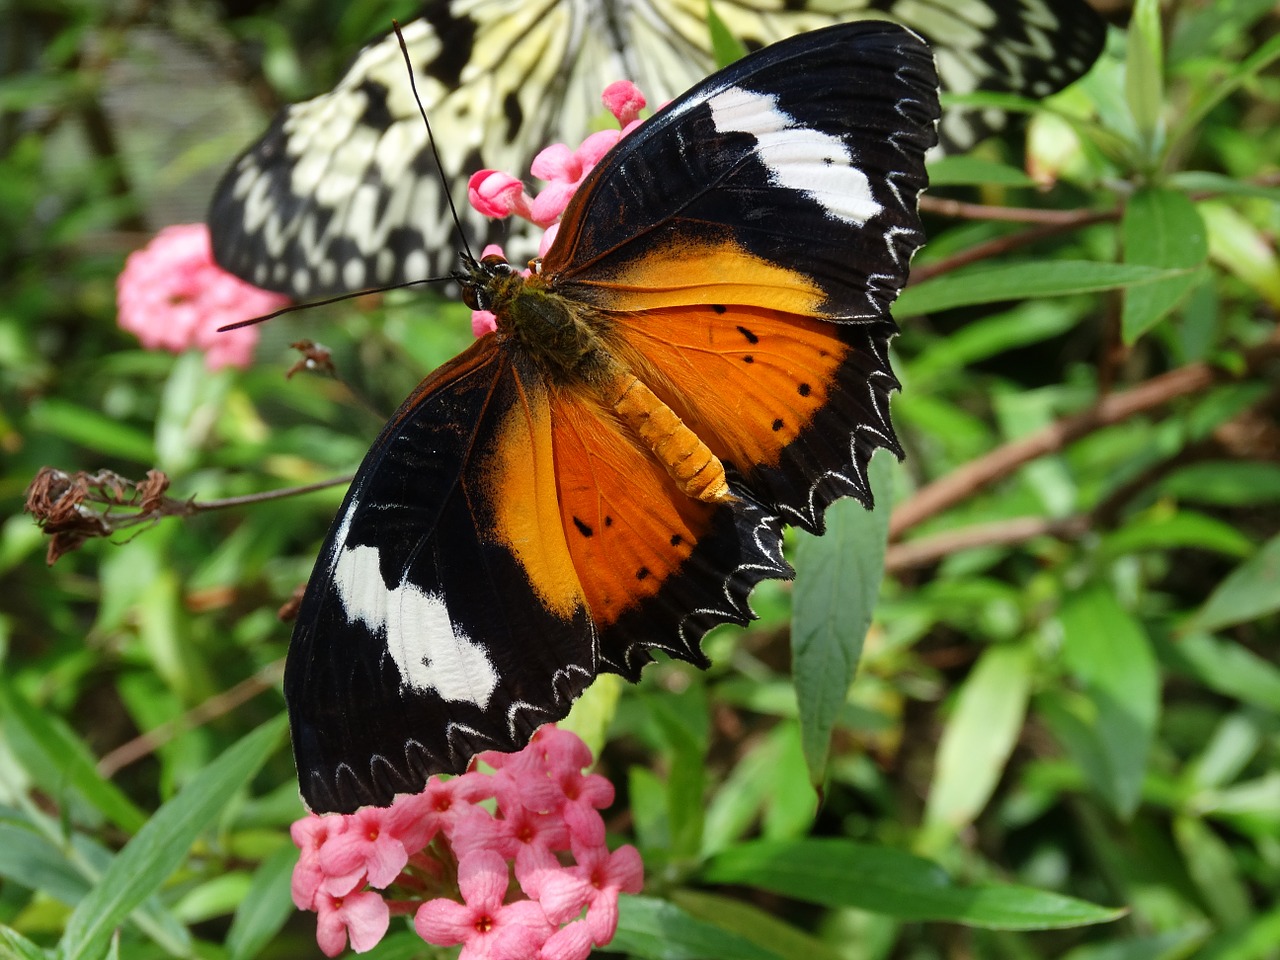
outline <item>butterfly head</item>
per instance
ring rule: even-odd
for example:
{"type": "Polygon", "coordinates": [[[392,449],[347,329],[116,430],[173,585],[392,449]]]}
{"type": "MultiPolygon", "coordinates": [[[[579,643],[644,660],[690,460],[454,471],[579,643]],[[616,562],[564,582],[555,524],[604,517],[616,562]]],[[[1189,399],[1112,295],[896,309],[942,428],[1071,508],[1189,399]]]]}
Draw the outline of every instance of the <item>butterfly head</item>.
{"type": "Polygon", "coordinates": [[[486,255],[477,260],[468,253],[462,253],[464,270],[454,272],[451,277],[461,285],[463,302],[472,310],[483,310],[499,313],[499,305],[510,297],[513,286],[518,286],[521,279],[520,272],[503,257],[495,254],[486,255]]]}

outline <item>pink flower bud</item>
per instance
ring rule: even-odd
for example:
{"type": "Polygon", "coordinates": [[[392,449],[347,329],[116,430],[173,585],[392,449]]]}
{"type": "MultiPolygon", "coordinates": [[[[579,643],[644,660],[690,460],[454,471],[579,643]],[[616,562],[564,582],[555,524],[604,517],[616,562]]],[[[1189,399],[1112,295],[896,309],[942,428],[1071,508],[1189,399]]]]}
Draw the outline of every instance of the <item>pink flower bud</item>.
{"type": "Polygon", "coordinates": [[[503,172],[492,170],[481,170],[471,176],[468,185],[468,198],[473,207],[485,216],[501,219],[514,214],[527,218],[529,201],[521,181],[503,172]]]}
{"type": "Polygon", "coordinates": [[[605,107],[617,120],[620,126],[624,128],[638,119],[639,112],[646,106],[646,99],[637,86],[630,81],[622,80],[608,85],[603,92],[602,101],[605,107]]]}

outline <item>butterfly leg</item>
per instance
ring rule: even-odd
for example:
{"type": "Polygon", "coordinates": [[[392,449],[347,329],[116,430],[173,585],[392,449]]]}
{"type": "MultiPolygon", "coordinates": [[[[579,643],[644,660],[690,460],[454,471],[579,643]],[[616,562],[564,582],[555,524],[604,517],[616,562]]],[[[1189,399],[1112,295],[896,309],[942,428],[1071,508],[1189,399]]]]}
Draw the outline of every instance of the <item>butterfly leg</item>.
{"type": "Polygon", "coordinates": [[[735,499],[730,493],[723,465],[705,444],[675,413],[632,373],[620,371],[608,386],[613,409],[654,454],[687,495],[704,502],[726,502],[735,499]]]}

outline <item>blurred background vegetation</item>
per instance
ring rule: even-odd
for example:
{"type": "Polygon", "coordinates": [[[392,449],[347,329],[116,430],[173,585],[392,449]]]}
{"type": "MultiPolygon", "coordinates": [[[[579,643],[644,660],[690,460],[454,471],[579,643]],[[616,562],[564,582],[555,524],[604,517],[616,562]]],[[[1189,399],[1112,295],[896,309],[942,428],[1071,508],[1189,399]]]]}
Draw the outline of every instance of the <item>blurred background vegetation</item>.
{"type": "MultiPolygon", "coordinates": [[[[737,940],[646,945],[636,933],[659,913],[627,915],[616,948],[647,956],[894,958],[1069,957],[1073,960],[1280,958],[1280,376],[1280,68],[1280,17],[1272,1],[1184,0],[1112,8],[1109,48],[1090,76],[1033,113],[1027,128],[935,168],[927,220],[930,236],[900,310],[894,416],[909,456],[901,467],[879,462],[892,537],[880,602],[826,760],[795,696],[792,633],[840,629],[840,586],[805,574],[877,553],[852,513],[821,541],[796,542],[799,585],[765,584],[754,594],[759,623],[710,636],[711,672],[662,663],[620,694],[600,764],[620,790],[610,826],[646,855],[649,896],[672,902],[663,923],[730,925],[737,940]],[[946,923],[909,908],[945,875],[913,873],[886,899],[820,895],[751,863],[753,837],[780,844],[821,837],[849,840],[846,882],[872,890],[906,861],[877,866],[876,849],[915,854],[941,866],[961,889],[1045,891],[1124,910],[1117,920],[1087,924],[1026,898],[1027,923],[961,909],[946,923]],[[805,762],[827,772],[819,804],[805,762]]],[[[278,680],[290,630],[275,614],[307,576],[342,489],[152,524],[45,563],[46,540],[23,508],[24,490],[39,468],[169,474],[173,496],[206,501],[328,479],[353,469],[380,423],[332,379],[285,375],[295,339],[323,339],[345,377],[384,412],[472,336],[462,307],[398,294],[304,312],[268,323],[252,369],[207,373],[200,356],[146,352],[115,326],[114,281],[125,257],[165,224],[200,220],[215,178],[279,105],[329,87],[359,44],[413,5],[389,2],[11,3],[0,9],[0,500],[0,954],[33,955],[65,938],[87,956],[127,912],[116,946],[122,956],[294,957],[315,954],[313,920],[288,904],[289,822],[302,814],[290,757],[277,725],[241,739],[283,712],[278,680]],[[132,901],[105,906],[100,878],[131,875],[115,853],[146,824],[132,901]],[[181,845],[156,843],[198,817],[192,801],[152,814],[193,783],[208,801],[181,845]]],[[[394,956],[425,952],[420,942],[394,937],[379,950],[394,956]]]]}

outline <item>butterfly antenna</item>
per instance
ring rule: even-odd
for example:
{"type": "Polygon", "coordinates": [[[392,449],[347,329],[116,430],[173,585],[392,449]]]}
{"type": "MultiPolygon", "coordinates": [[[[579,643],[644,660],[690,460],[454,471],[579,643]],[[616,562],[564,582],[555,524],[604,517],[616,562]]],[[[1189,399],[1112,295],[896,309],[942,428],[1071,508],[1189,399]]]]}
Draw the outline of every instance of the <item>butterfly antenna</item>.
{"type": "Polygon", "coordinates": [[[392,23],[394,32],[397,38],[407,70],[412,93],[427,131],[430,148],[440,176],[443,189],[461,246],[469,263],[475,260],[468,243],[456,208],[429,120],[416,88],[415,71],[398,21],[393,18],[392,23]]]}
{"type": "Polygon", "coordinates": [[[452,276],[446,276],[414,280],[347,293],[320,300],[292,304],[268,314],[217,327],[217,332],[226,332],[262,323],[283,315],[316,307],[328,305],[386,291],[434,283],[440,283],[456,279],[452,276]]]}

